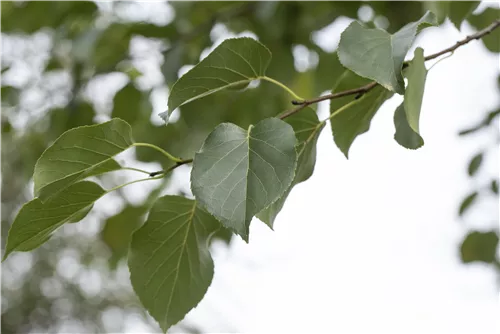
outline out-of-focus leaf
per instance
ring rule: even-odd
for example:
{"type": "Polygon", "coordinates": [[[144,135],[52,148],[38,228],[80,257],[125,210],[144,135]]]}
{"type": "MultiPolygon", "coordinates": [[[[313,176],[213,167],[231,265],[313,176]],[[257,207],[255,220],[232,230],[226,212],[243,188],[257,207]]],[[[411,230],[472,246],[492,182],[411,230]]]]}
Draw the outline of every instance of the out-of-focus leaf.
{"type": "Polygon", "coordinates": [[[297,157],[295,149],[296,140],[293,128],[282,120],[275,118],[268,118],[245,130],[233,124],[227,123],[220,124],[206,139],[200,151],[195,154],[191,176],[191,188],[199,204],[220,221],[225,226],[241,236],[248,243],[250,220],[257,214],[276,200],[288,189],[294,178],[297,157]]]}
{"type": "Polygon", "coordinates": [[[481,1],[450,1],[449,6],[449,12],[448,17],[449,15],[450,20],[455,26],[459,31],[462,22],[476,9],[480,2],[481,1]]]}
{"type": "MultiPolygon", "coordinates": [[[[477,30],[481,30],[485,28],[491,24],[496,20],[500,19],[500,8],[495,8],[487,7],[482,13],[475,15],[470,15],[468,20],[477,30]]],[[[500,29],[496,29],[489,34],[481,38],[482,43],[486,46],[486,48],[492,52],[500,52],[500,29]]]]}
{"type": "Polygon", "coordinates": [[[469,176],[473,176],[476,174],[480,167],[482,163],[484,154],[482,153],[484,152],[480,152],[473,157],[469,163],[468,168],[468,172],[469,176]]]}
{"type": "Polygon", "coordinates": [[[362,77],[374,80],[390,91],[400,94],[404,94],[405,90],[403,76],[401,72],[405,56],[410,48],[418,32],[424,28],[430,26],[437,24],[435,16],[432,12],[427,12],[419,21],[410,23],[394,34],[392,35],[381,29],[366,29],[361,24],[356,21],[350,24],[348,28],[341,34],[338,51],[339,59],[343,66],[351,70],[358,75],[362,77]]]}
{"type": "Polygon", "coordinates": [[[114,119],[105,123],[89,126],[84,126],[72,129],[64,133],[49,147],[45,151],[38,160],[34,172],[34,193],[44,202],[72,184],[85,178],[122,168],[113,158],[113,157],[130,147],[133,143],[130,125],[121,119],[114,119]]]}
{"type": "Polygon", "coordinates": [[[450,4],[453,1],[423,1],[421,2],[426,11],[427,10],[430,11],[436,15],[437,21],[439,25],[443,23],[447,17],[448,16],[450,4]]]}
{"type": "Polygon", "coordinates": [[[460,136],[463,136],[474,133],[490,125],[493,120],[499,115],[500,115],[500,109],[496,110],[488,113],[485,117],[480,123],[476,125],[461,131],[459,133],[460,136]]]}
{"type": "Polygon", "coordinates": [[[113,70],[118,63],[128,57],[129,44],[131,36],[130,31],[130,27],[128,25],[119,23],[113,23],[103,31],[97,39],[93,52],[91,64],[95,66],[98,73],[102,71],[107,72],[113,70]]]}
{"type": "Polygon", "coordinates": [[[83,181],[74,184],[65,189],[49,201],[42,203],[37,197],[24,205],[19,212],[10,229],[5,252],[4,259],[13,251],[29,251],[39,246],[48,240],[54,231],[65,223],[77,221],[83,219],[93,205],[93,203],[105,193],[103,189],[95,183],[87,181],[83,181]]]}
{"type": "Polygon", "coordinates": [[[468,234],[463,241],[460,250],[461,258],[462,262],[467,263],[475,262],[476,261],[480,262],[491,263],[495,261],[497,248],[499,240],[498,232],[494,231],[484,232],[477,231],[473,231],[468,234]]]}
{"type": "MultiPolygon", "coordinates": [[[[369,130],[370,124],[372,119],[382,104],[394,94],[380,86],[377,86],[367,93],[362,100],[333,117],[330,122],[333,136],[336,145],[344,154],[348,159],[348,152],[355,138],[369,130]]],[[[363,86],[370,82],[370,80],[363,78],[348,70],[346,70],[344,74],[338,79],[337,83],[332,92],[338,92],[363,86]]],[[[341,107],[353,100],[355,96],[346,96],[341,98],[330,100],[330,113],[335,112],[341,107]]]]}
{"type": "Polygon", "coordinates": [[[132,286],[142,303],[164,331],[179,321],[183,319],[186,314],[199,303],[205,294],[212,280],[214,267],[208,248],[210,236],[221,226],[214,218],[196,205],[196,201],[177,196],[164,196],[155,203],[144,225],[133,233],[129,256],[129,264],[132,286]]]}
{"type": "Polygon", "coordinates": [[[460,205],[458,213],[459,213],[459,216],[461,216],[465,214],[471,207],[475,202],[477,198],[479,192],[475,191],[465,197],[462,201],[460,205]]]}
{"type": "Polygon", "coordinates": [[[496,195],[500,194],[499,193],[499,191],[498,180],[495,180],[495,179],[491,181],[490,186],[490,190],[496,195]]]}
{"type": "Polygon", "coordinates": [[[142,94],[133,84],[129,83],[123,88],[117,92],[113,100],[113,105],[112,118],[119,118],[124,120],[130,124],[134,124],[141,115],[140,110],[141,106],[142,94]]]}

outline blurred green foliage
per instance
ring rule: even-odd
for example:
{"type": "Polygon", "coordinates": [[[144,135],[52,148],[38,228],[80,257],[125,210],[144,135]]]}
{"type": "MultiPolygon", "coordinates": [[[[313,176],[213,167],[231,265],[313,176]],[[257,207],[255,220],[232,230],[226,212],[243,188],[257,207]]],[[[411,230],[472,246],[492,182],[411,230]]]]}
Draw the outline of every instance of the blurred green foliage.
{"type": "MultiPolygon", "coordinates": [[[[231,122],[242,127],[290,108],[289,97],[278,88],[263,83],[240,94],[236,91],[218,93],[184,106],[167,128],[161,124],[153,103],[165,96],[184,66],[196,64],[223,33],[252,34],[271,50],[273,58],[267,74],[293,88],[301,96],[312,97],[332,88],[342,69],[335,54],[324,50],[314,42],[313,34],[341,17],[358,19],[358,13],[371,13],[367,26],[382,26],[392,34],[408,22],[418,20],[427,9],[435,10],[442,22],[452,12],[455,26],[460,26],[460,18],[468,20],[473,27],[480,29],[498,17],[498,9],[489,8],[478,14],[462,14],[468,10],[459,3],[450,4],[438,2],[209,2],[176,2],[166,3],[61,1],[20,2],[2,1],[1,6],[2,53],[1,73],[2,131],[2,242],[4,248],[8,229],[21,204],[32,198],[32,176],[35,163],[45,148],[66,130],[78,126],[101,122],[112,117],[121,117],[131,124],[137,141],[152,143],[182,158],[190,158],[211,130],[220,122],[231,122]],[[291,50],[300,45],[309,53],[308,69],[302,71],[293,70],[297,61],[291,50]],[[108,91],[112,80],[120,82],[117,92],[108,91]]],[[[151,198],[135,204],[121,192],[110,200],[114,208],[98,208],[81,223],[66,227],[39,249],[29,254],[15,254],[2,265],[2,333],[81,332],[121,332],[127,328],[126,316],[135,315],[154,331],[160,331],[146,314],[131,289],[124,260],[131,231],[142,223],[151,198]]],[[[466,237],[460,249],[463,262],[499,262],[495,252],[498,242],[498,230],[483,232],[473,232],[466,237]]],[[[137,149],[135,155],[138,163],[154,162],[167,169],[171,164],[149,149],[137,149]]],[[[466,134],[487,129],[497,115],[498,111],[486,115],[483,123],[462,132],[466,134]]],[[[498,30],[483,41],[490,52],[500,52],[498,30]]],[[[195,332],[196,328],[184,321],[173,330],[195,332]]],[[[120,175],[102,177],[102,183],[120,184],[120,175]]],[[[179,192],[169,180],[156,189],[156,195],[167,188],[179,192]]],[[[480,174],[478,159],[468,168],[471,176],[480,174]]],[[[489,194],[498,197],[498,181],[492,179],[489,194]]],[[[230,243],[230,234],[223,230],[218,236],[230,243]]]]}

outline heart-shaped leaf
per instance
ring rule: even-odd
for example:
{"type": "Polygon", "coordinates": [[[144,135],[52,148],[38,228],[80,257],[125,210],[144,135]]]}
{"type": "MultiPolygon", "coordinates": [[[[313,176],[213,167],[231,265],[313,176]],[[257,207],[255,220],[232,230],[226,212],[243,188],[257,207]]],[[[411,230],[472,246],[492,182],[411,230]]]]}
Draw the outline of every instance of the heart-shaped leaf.
{"type": "Polygon", "coordinates": [[[248,242],[249,225],[252,217],[275,201],[288,189],[294,177],[297,157],[295,149],[296,140],[293,128],[282,120],[275,118],[268,118],[245,130],[231,123],[224,123],[216,127],[212,133],[206,139],[200,152],[195,154],[191,176],[192,191],[199,203],[220,221],[224,226],[233,230],[248,242]]]}
{"type": "Polygon", "coordinates": [[[419,121],[425,85],[427,72],[425,65],[425,61],[422,48],[417,48],[414,53],[414,57],[407,71],[408,86],[404,95],[404,102],[395,110],[394,120],[396,131],[394,138],[402,146],[409,149],[417,149],[424,145],[424,141],[419,132],[419,121]]]}
{"type": "Polygon", "coordinates": [[[295,176],[291,186],[287,190],[280,198],[258,214],[257,217],[272,228],[276,217],[281,210],[290,192],[295,185],[308,179],[313,173],[316,160],[316,146],[319,135],[324,126],[319,120],[316,113],[313,109],[308,107],[300,112],[293,115],[284,120],[293,127],[297,140],[296,150],[297,152],[297,164],[295,176]]]}
{"type": "Polygon", "coordinates": [[[84,181],[73,184],[66,188],[48,201],[42,203],[37,197],[24,205],[19,212],[10,228],[8,236],[4,259],[13,251],[29,251],[39,246],[48,240],[54,231],[65,223],[77,222],[85,217],[92,207],[95,201],[105,194],[105,191],[95,183],[87,181],[84,181]]]}
{"type": "Polygon", "coordinates": [[[107,122],[95,125],[78,127],[65,132],[49,147],[45,150],[36,163],[34,173],[34,194],[42,201],[46,201],[70,185],[87,177],[97,175],[122,168],[113,158],[113,157],[129,148],[133,143],[130,125],[121,119],[113,119],[107,122]]]}
{"type": "Polygon", "coordinates": [[[221,226],[213,217],[197,206],[195,201],[177,196],[164,196],[156,201],[145,224],[133,233],[128,262],[133,288],[143,304],[152,316],[157,320],[164,331],[184,318],[187,313],[199,303],[205,294],[212,280],[214,268],[208,248],[208,242],[211,235],[221,226]]]}
{"type": "Polygon", "coordinates": [[[402,70],[404,59],[414,40],[418,32],[423,28],[437,24],[435,15],[428,11],[420,20],[408,24],[392,35],[385,31],[380,29],[369,29],[364,27],[356,21],[350,24],[348,28],[341,34],[338,51],[339,59],[343,66],[351,70],[360,76],[374,80],[389,90],[401,94],[405,92],[402,70]]]}
{"type": "Polygon", "coordinates": [[[192,101],[214,93],[223,89],[244,85],[265,75],[265,72],[271,59],[271,54],[269,50],[259,42],[251,38],[244,37],[242,38],[228,39],[223,42],[217,47],[205,58],[180,78],[177,81],[172,88],[168,100],[168,111],[159,115],[167,121],[170,113],[176,108],[192,101]]]}
{"type": "MultiPolygon", "coordinates": [[[[394,94],[380,86],[376,86],[363,96],[359,102],[349,107],[333,117],[330,122],[333,136],[336,145],[344,154],[348,158],[349,149],[357,136],[364,133],[369,130],[370,124],[372,119],[382,104],[394,94]]],[[[337,92],[355,88],[365,85],[371,81],[361,77],[348,70],[347,70],[338,81],[332,92],[337,92]]],[[[334,113],[340,108],[354,99],[354,96],[346,96],[341,98],[330,100],[330,112],[334,113]]]]}

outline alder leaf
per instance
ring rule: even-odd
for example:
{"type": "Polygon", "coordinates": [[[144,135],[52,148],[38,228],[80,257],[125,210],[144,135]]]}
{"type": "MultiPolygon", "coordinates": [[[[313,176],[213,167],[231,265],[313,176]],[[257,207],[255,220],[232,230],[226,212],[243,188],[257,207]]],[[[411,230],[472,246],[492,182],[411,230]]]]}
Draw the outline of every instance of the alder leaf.
{"type": "Polygon", "coordinates": [[[408,69],[406,74],[408,81],[408,86],[404,94],[404,102],[395,110],[394,120],[396,131],[394,137],[397,142],[404,147],[410,149],[416,149],[424,146],[424,141],[419,132],[419,122],[422,103],[427,73],[424,56],[422,48],[416,48],[413,59],[408,69]]]}
{"type": "Polygon", "coordinates": [[[404,59],[414,40],[418,32],[422,29],[429,26],[437,24],[435,15],[431,12],[427,12],[420,20],[408,24],[392,35],[385,31],[380,29],[369,29],[364,27],[356,21],[351,23],[348,27],[341,35],[338,50],[339,59],[343,66],[351,70],[360,76],[374,80],[389,90],[401,94],[405,92],[402,70],[404,59]]]}
{"type": "Polygon", "coordinates": [[[121,119],[113,119],[107,122],[95,125],[78,127],[65,132],[50,146],[45,150],[36,163],[34,173],[34,193],[40,200],[44,202],[72,184],[88,177],[119,169],[122,167],[112,158],[129,148],[133,143],[130,125],[121,119]]]}
{"type": "MultiPolygon", "coordinates": [[[[344,154],[348,158],[349,150],[355,138],[369,130],[370,124],[372,119],[382,104],[394,94],[380,86],[376,86],[363,96],[361,101],[344,110],[333,117],[330,122],[333,136],[336,145],[344,154]]],[[[370,80],[363,78],[348,70],[340,77],[332,92],[338,92],[359,87],[368,84],[370,80]]],[[[330,100],[330,113],[333,113],[341,107],[353,100],[355,97],[351,95],[336,99],[330,100]]]]}
{"type": "Polygon", "coordinates": [[[160,115],[167,121],[170,113],[176,108],[182,105],[224,89],[244,85],[265,75],[265,72],[271,59],[271,52],[263,45],[259,42],[251,38],[245,37],[241,38],[228,39],[223,42],[217,47],[205,58],[180,78],[176,82],[173,86],[168,99],[168,111],[160,115]]]}
{"type": "Polygon", "coordinates": [[[156,201],[145,224],[133,233],[128,260],[131,282],[135,292],[152,317],[156,319],[164,331],[184,318],[187,313],[199,303],[205,294],[212,280],[214,268],[208,247],[209,239],[221,226],[213,217],[198,207],[196,202],[179,196],[164,196],[156,201]]]}
{"type": "Polygon", "coordinates": [[[220,124],[206,139],[200,152],[195,154],[191,176],[192,191],[201,206],[214,216],[226,227],[234,231],[248,242],[249,226],[252,217],[278,199],[289,187],[294,177],[297,157],[295,149],[296,139],[292,126],[277,118],[267,118],[245,130],[231,123],[220,124]]]}
{"type": "Polygon", "coordinates": [[[296,150],[297,152],[297,165],[294,179],[292,184],[280,198],[258,214],[257,217],[272,229],[276,217],[281,210],[287,198],[293,187],[297,184],[307,180],[313,173],[316,160],[316,146],[318,138],[324,126],[320,122],[315,111],[309,107],[285,119],[285,121],[293,127],[297,140],[296,150]]]}
{"type": "Polygon", "coordinates": [[[23,205],[10,228],[8,236],[4,259],[13,251],[29,251],[39,246],[48,240],[54,231],[65,223],[76,222],[84,218],[92,207],[95,201],[105,194],[105,191],[95,183],[87,181],[82,181],[71,185],[49,200],[43,203],[40,199],[36,198],[23,205]]]}

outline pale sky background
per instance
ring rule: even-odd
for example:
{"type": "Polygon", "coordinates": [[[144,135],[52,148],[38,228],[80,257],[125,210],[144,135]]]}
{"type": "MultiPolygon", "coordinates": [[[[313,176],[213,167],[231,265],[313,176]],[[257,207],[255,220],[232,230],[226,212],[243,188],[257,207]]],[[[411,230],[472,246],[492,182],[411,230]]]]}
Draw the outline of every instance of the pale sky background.
{"type": "MultiPolygon", "coordinates": [[[[499,68],[498,56],[489,52],[480,42],[474,41],[456,51],[454,55],[438,64],[428,74],[421,116],[421,133],[425,141],[424,147],[416,151],[405,150],[394,141],[393,112],[403,99],[398,96],[385,103],[373,120],[369,132],[357,138],[351,149],[348,161],[335,146],[328,126],[324,129],[319,139],[317,164],[314,174],[309,180],[295,187],[278,217],[273,231],[256,219],[252,222],[249,245],[236,236],[229,248],[220,244],[214,247],[215,274],[212,284],[203,300],[186,318],[206,332],[288,333],[299,332],[373,333],[491,333],[500,331],[500,313],[498,288],[494,271],[483,264],[462,265],[457,248],[469,226],[484,228],[492,227],[491,221],[484,219],[480,212],[487,212],[486,218],[499,214],[498,202],[483,201],[462,220],[457,218],[457,208],[461,200],[476,184],[499,172],[498,150],[488,154],[480,177],[473,182],[466,175],[466,163],[482,147],[491,147],[494,133],[483,133],[471,139],[457,137],[459,131],[479,121],[499,103],[496,85],[499,68]]],[[[475,31],[465,22],[460,33],[448,22],[439,28],[430,28],[424,31],[408,54],[412,56],[415,46],[422,46],[426,55],[442,50],[475,31]]],[[[335,49],[340,32],[348,26],[349,20],[341,18],[318,36],[320,45],[330,51],[335,49]]],[[[178,186],[189,191],[189,168],[176,170],[178,186]]],[[[131,332],[150,331],[147,327],[131,322],[131,332]]],[[[328,102],[319,106],[320,120],[328,114],[328,102]]],[[[159,113],[167,102],[158,97],[156,106],[159,113]]],[[[132,198],[142,186],[127,188],[132,198]]],[[[216,45],[229,36],[224,35],[215,40],[216,45]]],[[[427,68],[435,62],[427,62],[427,68]]]]}
{"type": "MultiPolygon", "coordinates": [[[[334,144],[328,125],[319,137],[317,162],[314,174],[309,180],[295,187],[278,217],[273,231],[256,219],[252,222],[249,245],[236,236],[229,247],[219,244],[214,245],[215,277],[203,301],[185,317],[205,332],[276,333],[336,332],[341,333],[500,333],[499,291],[494,270],[483,264],[462,265],[459,258],[458,246],[469,227],[492,228],[491,217],[498,217],[499,205],[493,198],[481,202],[463,219],[457,218],[457,208],[462,198],[477,185],[487,182],[491,176],[498,175],[500,154],[493,147],[483,164],[480,177],[471,181],[466,174],[466,165],[473,154],[483,147],[492,147],[495,132],[476,134],[473,139],[457,137],[459,131],[481,120],[485,114],[498,106],[497,77],[500,69],[498,55],[491,53],[477,40],[457,50],[453,56],[439,63],[428,73],[420,126],[425,145],[417,151],[406,150],[394,141],[393,112],[403,99],[398,96],[386,102],[372,121],[370,131],[354,140],[348,161],[334,144]]],[[[411,57],[416,46],[422,46],[426,55],[442,50],[475,31],[465,22],[460,33],[448,22],[438,28],[425,29],[409,53],[411,57]]],[[[80,233],[90,235],[98,233],[103,217],[118,212],[123,203],[109,195],[96,204],[94,211],[81,223],[65,227],[61,234],[80,233]]],[[[146,56],[137,67],[146,74],[141,86],[160,85],[153,95],[155,111],[152,122],[161,122],[156,113],[164,111],[168,94],[161,86],[161,73],[147,67],[158,54],[146,47],[142,49],[146,56]]],[[[334,51],[340,33],[351,21],[342,17],[316,37],[318,42],[325,50],[334,51]]],[[[125,188],[126,197],[133,203],[140,202],[155,184],[150,182],[125,188]]],[[[189,192],[189,166],[175,169],[175,184],[165,193],[170,193],[179,188],[189,192]]],[[[89,87],[88,94],[98,99],[105,89],[118,90],[122,76],[89,87]]],[[[135,316],[124,319],[130,333],[153,331],[135,316]]],[[[159,21],[172,19],[158,4],[144,3],[131,12],[140,16],[139,7],[153,9],[159,21]]],[[[100,280],[81,274],[82,286],[101,288],[100,280]]],[[[216,45],[228,36],[220,26],[211,33],[216,45]]],[[[61,260],[61,275],[68,276],[75,265],[61,260]]],[[[120,284],[129,286],[127,268],[118,272],[120,284]]],[[[17,253],[18,261],[29,266],[31,256],[27,253],[17,253]]],[[[319,106],[320,119],[326,118],[329,106],[327,101],[319,106]]],[[[158,164],[136,163],[136,167],[156,171],[158,164]]],[[[135,41],[131,47],[141,52],[141,41],[135,41]]],[[[133,155],[131,149],[121,156],[128,161],[133,155]]],[[[129,173],[130,180],[138,178],[136,173],[129,173]]],[[[104,110],[107,102],[97,101],[104,110]]],[[[426,62],[427,68],[435,62],[426,62]]]]}

